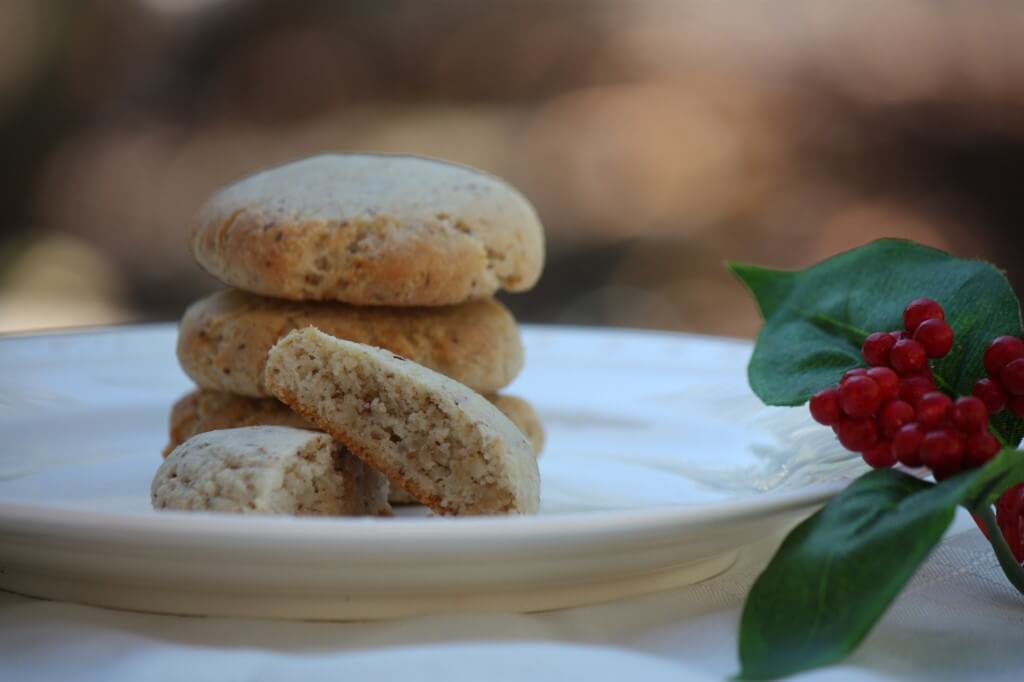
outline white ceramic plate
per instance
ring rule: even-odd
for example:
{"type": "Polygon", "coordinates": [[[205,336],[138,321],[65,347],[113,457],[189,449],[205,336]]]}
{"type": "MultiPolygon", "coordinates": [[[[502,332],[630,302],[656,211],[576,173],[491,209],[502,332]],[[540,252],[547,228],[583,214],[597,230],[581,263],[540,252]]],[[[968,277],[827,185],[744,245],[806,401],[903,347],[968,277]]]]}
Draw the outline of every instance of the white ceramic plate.
{"type": "Polygon", "coordinates": [[[667,588],[703,579],[729,566],[737,548],[785,528],[835,493],[863,465],[836,445],[831,432],[812,423],[802,409],[764,409],[747,389],[744,369],[751,349],[747,342],[662,333],[572,328],[526,327],[527,368],[508,391],[526,397],[538,408],[549,436],[542,460],[542,513],[532,517],[450,519],[417,517],[388,519],[314,519],[155,512],[149,506],[149,482],[160,461],[169,406],[191,387],[174,360],[175,327],[159,325],[0,339],[0,587],[25,594],[122,608],[173,613],[311,618],[383,618],[455,608],[545,610],[667,588]]]}

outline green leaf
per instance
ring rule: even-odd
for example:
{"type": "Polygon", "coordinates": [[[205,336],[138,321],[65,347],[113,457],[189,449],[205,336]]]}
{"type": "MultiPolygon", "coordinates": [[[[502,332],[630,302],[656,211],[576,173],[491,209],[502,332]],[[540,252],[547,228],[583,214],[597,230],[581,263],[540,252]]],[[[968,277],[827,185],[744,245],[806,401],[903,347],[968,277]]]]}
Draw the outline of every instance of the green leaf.
{"type": "Polygon", "coordinates": [[[727,265],[748,287],[755,295],[763,319],[767,319],[773,315],[798,282],[798,273],[786,271],[773,270],[754,265],[731,262],[727,265]]]}
{"type": "Polygon", "coordinates": [[[1006,448],[983,468],[960,474],[936,485],[890,469],[875,470],[858,479],[832,501],[790,533],[750,591],[741,619],[739,649],[743,679],[765,679],[786,675],[837,661],[853,650],[860,643],[945,532],[959,503],[971,509],[990,504],[1001,491],[1024,480],[1024,452],[1006,448]]]}
{"type": "MultiPolygon", "coordinates": [[[[1019,303],[1003,273],[984,261],[958,259],[935,249],[900,240],[885,239],[838,255],[800,272],[789,272],[730,262],[729,267],[753,293],[765,320],[748,368],[750,387],[768,405],[801,405],[816,392],[837,382],[845,371],[863,364],[859,346],[870,332],[902,329],[902,310],[909,301],[922,296],[935,299],[945,308],[946,318],[956,333],[955,346],[947,357],[933,365],[939,386],[956,396],[969,394],[974,383],[984,375],[982,360],[985,347],[995,336],[1023,334],[1019,303]]],[[[1024,421],[1003,413],[992,420],[994,431],[1008,444],[1017,444],[1024,435],[1024,421]]]]}

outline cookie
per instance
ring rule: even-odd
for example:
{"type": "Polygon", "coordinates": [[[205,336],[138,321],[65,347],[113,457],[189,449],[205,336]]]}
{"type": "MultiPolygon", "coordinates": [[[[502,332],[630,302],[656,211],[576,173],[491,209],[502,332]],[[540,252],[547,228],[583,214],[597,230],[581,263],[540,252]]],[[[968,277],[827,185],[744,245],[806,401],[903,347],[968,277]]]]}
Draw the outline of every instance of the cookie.
{"type": "Polygon", "coordinates": [[[523,348],[513,316],[500,302],[490,299],[451,306],[428,308],[404,308],[360,307],[334,303],[302,303],[267,298],[235,290],[225,290],[194,303],[187,309],[180,326],[176,353],[184,372],[200,387],[254,397],[268,397],[270,393],[263,384],[263,370],[268,349],[290,330],[312,325],[334,336],[387,349],[454,378],[481,393],[492,393],[510,383],[523,367],[523,348]]]}
{"type": "Polygon", "coordinates": [[[165,509],[265,514],[326,515],[389,515],[387,479],[336,444],[325,434],[303,429],[274,426],[254,426],[242,428],[212,431],[194,436],[173,450],[158,469],[151,486],[151,499],[154,509],[165,509]]]}
{"type": "Polygon", "coordinates": [[[533,406],[526,400],[517,396],[506,394],[484,396],[498,408],[528,439],[535,455],[539,457],[543,450],[546,437],[542,421],[533,406]]]}
{"type": "Polygon", "coordinates": [[[273,398],[250,398],[217,391],[201,389],[187,393],[172,406],[169,422],[169,443],[162,453],[166,458],[176,447],[196,434],[217,430],[254,426],[286,426],[296,428],[314,429],[307,421],[297,415],[281,402],[273,398]]]}
{"type": "Polygon", "coordinates": [[[420,306],[449,305],[492,296],[497,290],[524,291],[534,286],[542,270],[544,257],[544,232],[534,208],[518,191],[495,177],[463,166],[414,156],[335,154],[304,159],[256,173],[215,193],[201,209],[191,234],[192,253],[202,267],[225,283],[257,294],[294,300],[339,301],[357,305],[420,306]]]}
{"type": "Polygon", "coordinates": [[[438,514],[490,514],[535,512],[539,504],[539,471],[532,447],[521,431],[490,402],[460,383],[388,351],[334,338],[311,327],[289,333],[269,351],[264,383],[282,402],[345,445],[351,451],[438,514]]]}
{"type": "MultiPolygon", "coordinates": [[[[312,425],[275,398],[250,398],[222,392],[200,389],[184,396],[175,403],[171,410],[169,431],[170,441],[163,452],[164,458],[176,447],[193,435],[214,430],[260,425],[290,426],[299,428],[316,429],[312,425]]],[[[541,453],[545,437],[543,427],[533,407],[524,399],[507,395],[484,396],[498,407],[527,437],[536,455],[541,453]]],[[[397,485],[392,485],[387,500],[392,504],[417,504],[416,500],[397,485]]]]}
{"type": "MultiPolygon", "coordinates": [[[[165,457],[177,446],[194,435],[214,430],[260,425],[271,425],[313,429],[312,425],[275,398],[250,398],[217,391],[200,389],[189,393],[177,401],[172,408],[170,415],[169,433],[170,441],[163,453],[165,457]]],[[[535,454],[539,456],[543,447],[545,434],[539,417],[529,402],[519,397],[501,394],[485,396],[515,424],[528,438],[535,454]]]]}

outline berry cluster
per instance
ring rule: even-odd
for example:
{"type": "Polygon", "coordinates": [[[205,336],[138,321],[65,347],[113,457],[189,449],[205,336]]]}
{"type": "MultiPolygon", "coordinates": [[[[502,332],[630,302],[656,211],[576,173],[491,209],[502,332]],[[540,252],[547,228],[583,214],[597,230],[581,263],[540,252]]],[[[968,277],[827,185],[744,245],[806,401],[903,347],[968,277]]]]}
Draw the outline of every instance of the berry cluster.
{"type": "Polygon", "coordinates": [[[983,360],[988,377],[977,382],[971,392],[985,403],[990,413],[997,413],[1007,408],[1018,417],[1024,417],[1024,340],[1011,336],[1000,336],[993,340],[986,349],[983,360]]]}
{"type": "MultiPolygon", "coordinates": [[[[977,381],[971,395],[953,399],[938,390],[928,360],[943,358],[953,348],[954,334],[939,303],[921,298],[908,303],[903,315],[904,331],[871,333],[862,345],[862,355],[869,367],[849,370],[837,385],[818,392],[810,400],[810,413],[817,422],[832,427],[843,447],[861,454],[865,462],[874,468],[891,467],[897,462],[912,468],[927,466],[938,481],[964,470],[980,467],[997,454],[1000,445],[988,428],[989,416],[1009,409],[1015,416],[1024,417],[1024,339],[1001,335],[987,346],[983,360],[988,377],[977,381]]],[[[1024,483],[1005,491],[996,502],[996,521],[1016,559],[1024,565],[1024,483]]]]}
{"type": "MultiPolygon", "coordinates": [[[[988,415],[995,403],[977,394],[959,398],[955,401],[937,389],[928,360],[943,358],[952,349],[954,334],[938,302],[921,298],[907,304],[903,315],[904,331],[872,333],[863,343],[862,354],[870,369],[858,368],[846,373],[838,385],[816,393],[810,401],[810,410],[815,421],[832,427],[843,447],[861,454],[866,463],[875,468],[889,467],[898,462],[910,467],[927,466],[939,481],[964,469],[981,466],[999,451],[999,443],[988,429],[988,415]]],[[[1012,363],[1021,360],[1020,386],[1024,390],[1024,340],[1021,344],[1021,356],[1000,355],[998,359],[1008,358],[999,368],[1000,383],[995,387],[1003,391],[1002,374],[1012,363]]]]}
{"type": "Polygon", "coordinates": [[[1024,564],[1024,484],[1020,484],[1004,492],[996,503],[996,519],[1002,534],[1006,540],[1009,547],[1018,561],[1024,564]]]}
{"type": "MultiPolygon", "coordinates": [[[[1000,336],[993,340],[986,349],[983,359],[984,366],[988,377],[978,381],[972,390],[973,395],[982,400],[993,415],[1007,408],[1018,417],[1024,417],[1024,341],[1014,336],[1000,336]]],[[[1024,483],[1009,489],[1001,495],[996,504],[996,519],[1001,531],[1016,559],[1024,565],[1024,483]]]]}

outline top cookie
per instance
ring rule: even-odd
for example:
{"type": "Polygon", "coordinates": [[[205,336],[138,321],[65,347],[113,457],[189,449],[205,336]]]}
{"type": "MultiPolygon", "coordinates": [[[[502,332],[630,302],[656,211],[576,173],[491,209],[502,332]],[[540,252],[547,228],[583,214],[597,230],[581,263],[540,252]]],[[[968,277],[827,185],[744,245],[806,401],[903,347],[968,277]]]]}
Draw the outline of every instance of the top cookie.
{"type": "Polygon", "coordinates": [[[494,177],[463,166],[412,156],[338,154],[313,157],[265,170],[214,193],[201,210],[191,238],[193,254],[203,268],[226,283],[255,293],[295,300],[333,300],[359,305],[417,306],[447,305],[492,296],[497,290],[524,291],[535,285],[544,263],[543,229],[532,206],[518,191],[494,177]]]}

